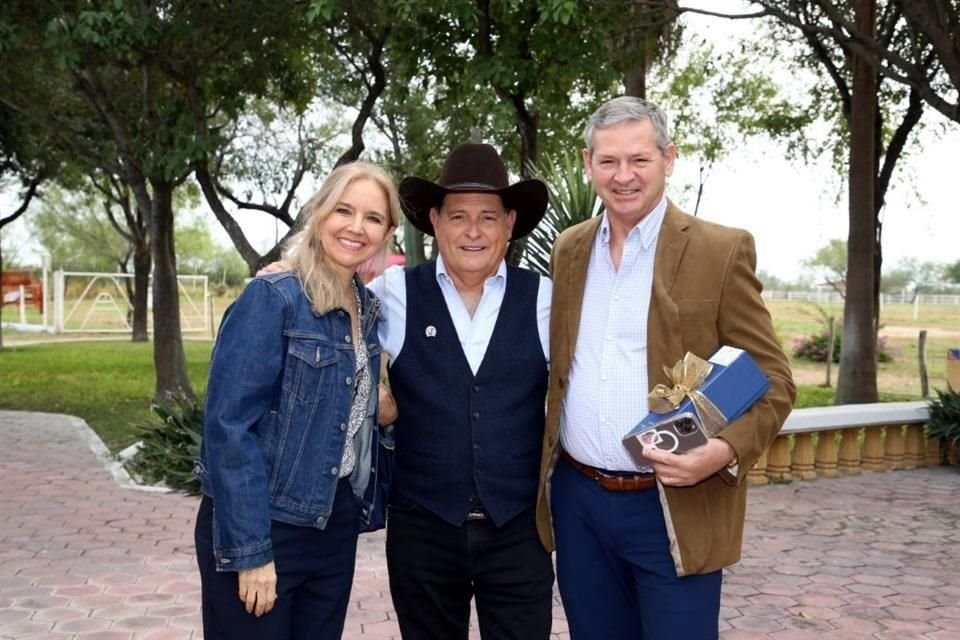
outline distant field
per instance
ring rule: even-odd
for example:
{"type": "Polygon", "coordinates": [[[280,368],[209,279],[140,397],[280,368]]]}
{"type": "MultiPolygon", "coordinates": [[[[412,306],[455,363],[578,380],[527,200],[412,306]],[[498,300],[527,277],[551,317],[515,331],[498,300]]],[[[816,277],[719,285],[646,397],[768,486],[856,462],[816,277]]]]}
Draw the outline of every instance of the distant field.
{"type": "MultiPolygon", "coordinates": [[[[895,362],[879,364],[878,389],[883,392],[920,396],[918,342],[920,330],[927,329],[927,365],[930,388],[945,388],[946,353],[948,348],[960,348],[960,305],[929,305],[920,308],[917,320],[913,319],[913,306],[908,304],[885,306],[881,312],[879,336],[887,336],[887,345],[897,354],[895,362]]],[[[834,317],[836,328],[842,325],[843,310],[840,304],[826,305],[804,302],[770,301],[768,305],[778,334],[787,353],[791,351],[794,337],[819,333],[824,327],[823,312],[834,317]]],[[[792,365],[797,383],[815,385],[825,381],[825,365],[792,359],[792,365]]],[[[836,383],[837,367],[833,367],[832,382],[836,383]]]]}

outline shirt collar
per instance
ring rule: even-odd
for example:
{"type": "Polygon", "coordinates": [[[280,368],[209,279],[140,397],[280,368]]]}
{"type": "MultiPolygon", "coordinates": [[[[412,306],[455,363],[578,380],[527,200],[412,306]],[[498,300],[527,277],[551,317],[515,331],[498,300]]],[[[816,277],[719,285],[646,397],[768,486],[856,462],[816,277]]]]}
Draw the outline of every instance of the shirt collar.
{"type": "MultiPolygon", "coordinates": [[[[452,283],[452,280],[448,274],[442,257],[438,252],[436,263],[436,275],[438,282],[446,281],[452,283]]],[[[489,283],[492,280],[501,281],[505,281],[507,269],[505,260],[501,260],[497,270],[495,274],[485,281],[489,283]]]]}
{"type": "MultiPolygon", "coordinates": [[[[631,229],[627,238],[639,236],[639,240],[644,250],[649,250],[656,241],[667,206],[667,199],[665,193],[652,211],[631,229]]],[[[599,242],[604,245],[609,245],[610,235],[610,226],[607,213],[605,210],[598,235],[599,242]]]]}

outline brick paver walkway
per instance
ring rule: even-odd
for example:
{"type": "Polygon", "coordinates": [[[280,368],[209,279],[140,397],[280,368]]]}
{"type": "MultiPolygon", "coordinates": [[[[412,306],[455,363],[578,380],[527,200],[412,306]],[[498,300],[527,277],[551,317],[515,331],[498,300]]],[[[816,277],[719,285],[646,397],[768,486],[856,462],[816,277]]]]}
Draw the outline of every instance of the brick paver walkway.
{"type": "MultiPolygon", "coordinates": [[[[92,449],[103,448],[82,421],[64,416],[0,411],[0,640],[19,638],[121,640],[201,638],[198,613],[199,587],[192,552],[192,524],[196,498],[130,489],[110,476],[92,449]]],[[[743,562],[726,574],[721,625],[723,640],[842,640],[891,639],[960,640],[960,468],[935,468],[756,488],[752,489],[743,562]]],[[[388,594],[382,533],[362,536],[345,639],[400,638],[388,594]]],[[[555,607],[555,638],[568,638],[561,607],[555,607]]]]}

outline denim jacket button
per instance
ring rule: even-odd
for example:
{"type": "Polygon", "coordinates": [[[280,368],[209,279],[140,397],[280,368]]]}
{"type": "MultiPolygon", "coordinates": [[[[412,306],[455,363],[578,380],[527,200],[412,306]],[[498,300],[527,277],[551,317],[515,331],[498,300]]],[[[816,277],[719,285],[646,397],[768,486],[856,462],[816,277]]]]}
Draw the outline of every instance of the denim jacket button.
{"type": "Polygon", "coordinates": [[[345,384],[348,386],[352,384],[352,378],[348,376],[345,380],[345,384]]]}
{"type": "Polygon", "coordinates": [[[348,426],[344,423],[341,423],[339,426],[341,432],[345,432],[347,427],[348,426]]]}
{"type": "Polygon", "coordinates": [[[352,339],[350,335],[348,335],[344,337],[345,342],[349,344],[350,343],[352,342],[352,339]]]}
{"type": "Polygon", "coordinates": [[[337,475],[339,472],[339,468],[337,467],[333,467],[331,470],[331,475],[337,475]]]}

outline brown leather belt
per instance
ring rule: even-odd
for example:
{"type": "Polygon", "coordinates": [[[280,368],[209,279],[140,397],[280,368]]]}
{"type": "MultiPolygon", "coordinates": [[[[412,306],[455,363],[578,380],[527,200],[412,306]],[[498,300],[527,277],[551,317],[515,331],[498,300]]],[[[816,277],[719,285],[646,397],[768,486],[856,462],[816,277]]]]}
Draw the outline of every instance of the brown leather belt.
{"type": "Polygon", "coordinates": [[[655,474],[649,473],[626,474],[622,475],[610,473],[582,463],[573,458],[570,454],[563,450],[561,455],[572,467],[596,482],[603,488],[610,491],[636,491],[651,488],[656,485],[655,474]]]}

